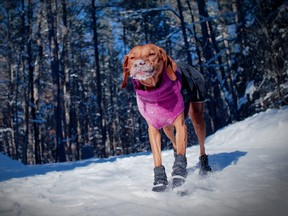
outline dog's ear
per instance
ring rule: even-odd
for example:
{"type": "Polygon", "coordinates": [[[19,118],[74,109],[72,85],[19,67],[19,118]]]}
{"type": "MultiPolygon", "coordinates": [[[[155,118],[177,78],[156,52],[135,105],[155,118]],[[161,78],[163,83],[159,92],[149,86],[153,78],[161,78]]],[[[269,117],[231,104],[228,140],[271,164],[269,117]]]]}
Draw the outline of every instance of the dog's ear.
{"type": "Polygon", "coordinates": [[[177,69],[177,65],[175,61],[168,55],[166,53],[164,50],[165,49],[160,48],[160,52],[162,56],[164,62],[164,66],[166,70],[166,72],[170,80],[175,81],[177,79],[176,74],[175,75],[177,69]]]}
{"type": "Polygon", "coordinates": [[[176,75],[177,65],[175,61],[169,56],[167,54],[167,63],[166,70],[167,74],[170,79],[170,80],[175,81],[177,79],[176,75]]]}
{"type": "Polygon", "coordinates": [[[128,85],[129,74],[128,65],[128,59],[129,59],[128,55],[125,55],[124,58],[123,65],[122,63],[123,73],[123,80],[121,88],[123,89],[124,88],[128,85]]]}

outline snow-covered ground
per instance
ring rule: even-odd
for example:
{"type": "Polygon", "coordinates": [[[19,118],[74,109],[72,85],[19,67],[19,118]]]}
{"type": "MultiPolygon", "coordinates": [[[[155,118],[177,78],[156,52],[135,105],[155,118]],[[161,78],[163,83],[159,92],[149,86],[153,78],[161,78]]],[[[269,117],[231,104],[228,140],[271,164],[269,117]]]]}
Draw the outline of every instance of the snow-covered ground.
{"type": "MultiPolygon", "coordinates": [[[[209,156],[211,165],[214,171],[212,175],[204,179],[199,179],[197,166],[199,150],[199,146],[190,147],[187,151],[189,173],[186,184],[189,189],[189,195],[180,198],[172,191],[161,193],[155,193],[151,191],[153,179],[153,162],[151,153],[146,153],[106,159],[92,159],[71,163],[24,166],[0,153],[0,215],[46,216],[98,216],[129,215],[134,216],[149,215],[182,216],[186,215],[209,216],[249,216],[288,216],[288,107],[279,110],[273,109],[253,116],[245,120],[226,127],[207,138],[206,149],[209,156]]],[[[163,160],[170,180],[173,160],[173,151],[163,151],[163,160]]]]}

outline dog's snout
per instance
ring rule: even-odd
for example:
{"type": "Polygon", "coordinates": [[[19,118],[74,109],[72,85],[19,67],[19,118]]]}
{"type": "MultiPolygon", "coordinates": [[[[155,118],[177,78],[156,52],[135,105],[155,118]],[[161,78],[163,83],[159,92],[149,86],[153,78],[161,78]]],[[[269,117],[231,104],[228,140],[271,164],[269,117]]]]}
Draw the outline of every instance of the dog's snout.
{"type": "Polygon", "coordinates": [[[134,63],[134,67],[139,67],[145,65],[145,61],[144,61],[140,59],[138,61],[137,59],[134,63]]]}

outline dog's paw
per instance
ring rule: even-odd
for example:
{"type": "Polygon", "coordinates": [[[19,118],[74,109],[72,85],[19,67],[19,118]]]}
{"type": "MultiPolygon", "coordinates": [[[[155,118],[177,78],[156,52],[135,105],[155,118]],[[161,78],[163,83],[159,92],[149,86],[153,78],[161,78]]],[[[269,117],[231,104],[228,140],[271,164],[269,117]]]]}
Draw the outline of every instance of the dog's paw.
{"type": "Polygon", "coordinates": [[[173,176],[172,177],[172,186],[173,190],[175,188],[177,188],[181,186],[185,183],[185,177],[184,177],[180,175],[175,175],[173,176]]]}
{"type": "Polygon", "coordinates": [[[152,189],[152,191],[157,192],[162,192],[166,191],[167,187],[167,184],[160,183],[155,185],[154,185],[152,189]]]}

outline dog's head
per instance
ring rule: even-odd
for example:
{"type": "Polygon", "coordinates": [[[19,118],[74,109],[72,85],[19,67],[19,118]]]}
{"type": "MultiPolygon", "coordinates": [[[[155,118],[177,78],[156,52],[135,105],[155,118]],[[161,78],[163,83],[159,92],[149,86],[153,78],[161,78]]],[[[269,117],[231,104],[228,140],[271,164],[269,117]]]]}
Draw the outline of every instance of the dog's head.
{"type": "Polygon", "coordinates": [[[125,88],[127,85],[129,76],[134,79],[137,79],[142,84],[147,87],[154,87],[158,84],[160,74],[165,71],[171,80],[176,80],[176,74],[175,74],[177,67],[176,63],[169,57],[163,49],[153,44],[146,44],[146,45],[134,47],[124,58],[123,65],[123,77],[122,88],[125,88]]]}

